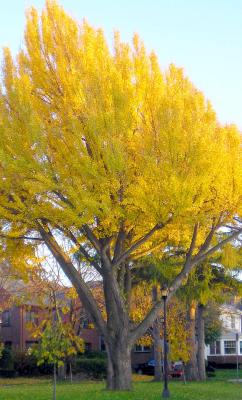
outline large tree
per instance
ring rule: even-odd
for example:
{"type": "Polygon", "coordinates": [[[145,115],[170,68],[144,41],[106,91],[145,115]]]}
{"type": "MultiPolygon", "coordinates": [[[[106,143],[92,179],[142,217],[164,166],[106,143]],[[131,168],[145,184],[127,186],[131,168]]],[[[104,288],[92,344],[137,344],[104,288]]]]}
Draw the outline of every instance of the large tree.
{"type": "Polygon", "coordinates": [[[0,170],[1,180],[0,203],[2,254],[14,264],[31,266],[35,264],[36,249],[42,242],[55,258],[74,287],[96,326],[104,337],[108,356],[108,389],[129,389],[131,384],[130,350],[132,346],[154,321],[162,305],[160,298],[137,327],[130,324],[129,311],[131,280],[135,270],[133,260],[158,251],[163,252],[170,243],[181,244],[186,253],[184,264],[178,268],[177,274],[169,288],[170,296],[177,290],[194,266],[241,232],[237,218],[241,196],[240,136],[235,126],[221,127],[211,106],[178,68],[172,65],[166,73],[161,72],[155,55],[147,53],[136,35],[131,46],[121,42],[117,32],[114,38],[114,47],[110,50],[100,29],[94,29],[85,22],[81,25],[71,18],[54,1],[48,1],[40,17],[33,7],[27,14],[25,45],[14,62],[8,49],[4,50],[3,80],[0,98],[0,170]],[[95,269],[102,278],[106,309],[106,320],[101,312],[82,274],[82,270],[73,255],[77,252],[82,255],[86,264],[95,269]],[[231,234],[216,244],[212,243],[215,233],[224,225],[229,225],[231,234]]]}

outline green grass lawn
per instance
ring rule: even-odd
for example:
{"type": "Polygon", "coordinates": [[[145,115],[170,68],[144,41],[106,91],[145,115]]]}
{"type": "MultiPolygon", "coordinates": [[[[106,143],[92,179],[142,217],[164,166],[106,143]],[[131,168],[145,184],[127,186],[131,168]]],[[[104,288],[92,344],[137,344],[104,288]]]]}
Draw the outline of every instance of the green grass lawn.
{"type": "MultiPolygon", "coordinates": [[[[106,392],[104,389],[104,383],[88,382],[68,384],[70,383],[58,383],[57,400],[157,400],[161,398],[161,384],[149,381],[150,377],[135,377],[134,390],[131,392],[124,392],[120,393],[106,392]]],[[[235,377],[236,373],[233,369],[233,371],[219,371],[216,378],[210,378],[206,383],[188,383],[185,385],[180,381],[170,383],[171,399],[176,400],[242,400],[242,383],[231,383],[226,380],[235,377]]],[[[52,399],[52,387],[51,380],[43,379],[30,379],[18,378],[16,379],[0,379],[0,400],[45,400],[52,399]]],[[[240,373],[242,379],[242,371],[240,373]]]]}

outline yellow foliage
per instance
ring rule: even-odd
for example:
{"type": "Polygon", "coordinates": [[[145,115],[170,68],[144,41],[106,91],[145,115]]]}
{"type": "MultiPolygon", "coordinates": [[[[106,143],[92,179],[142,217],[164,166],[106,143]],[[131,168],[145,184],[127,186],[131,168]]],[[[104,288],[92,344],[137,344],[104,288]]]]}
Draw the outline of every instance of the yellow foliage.
{"type": "MultiPolygon", "coordinates": [[[[47,0],[46,6],[40,15],[34,7],[28,11],[25,34],[25,48],[13,59],[8,49],[4,49],[3,80],[0,95],[0,175],[1,181],[0,202],[1,234],[13,237],[22,236],[37,230],[39,220],[47,221],[52,228],[72,229],[76,231],[84,224],[92,224],[98,237],[111,236],[116,237],[122,222],[126,232],[132,232],[133,242],[158,223],[164,222],[172,217],[170,224],[162,231],[156,233],[142,248],[144,255],[154,246],[159,251],[159,243],[165,240],[182,243],[184,248],[189,245],[194,221],[201,223],[197,246],[202,242],[213,219],[222,213],[225,222],[241,210],[241,188],[242,176],[240,143],[241,138],[236,126],[220,126],[211,105],[184,75],[183,70],[171,65],[167,72],[162,72],[154,53],[148,54],[138,36],[135,36],[131,45],[122,42],[118,33],[114,35],[114,49],[109,49],[102,30],[94,28],[85,21],[80,24],[70,17],[55,1],[47,0]]],[[[11,257],[11,261],[24,270],[27,260],[34,257],[33,248],[38,243],[25,241],[23,247],[17,242],[18,252],[13,251],[10,241],[3,239],[2,257],[11,257]]]]}
{"type": "MultiPolygon", "coordinates": [[[[189,354],[190,350],[189,339],[191,333],[188,327],[186,315],[186,305],[177,299],[174,296],[168,306],[167,319],[168,338],[170,351],[169,352],[169,356],[171,360],[182,360],[186,363],[189,359],[189,354]]],[[[142,283],[134,288],[132,292],[132,299],[130,316],[131,320],[137,323],[141,322],[152,306],[151,285],[146,283],[142,283]]],[[[137,341],[137,344],[145,346],[151,346],[153,342],[152,331],[146,334],[137,341]]],[[[161,324],[160,337],[163,338],[163,333],[162,322],[161,324]]],[[[162,311],[159,316],[162,321],[163,315],[162,311]]]]}

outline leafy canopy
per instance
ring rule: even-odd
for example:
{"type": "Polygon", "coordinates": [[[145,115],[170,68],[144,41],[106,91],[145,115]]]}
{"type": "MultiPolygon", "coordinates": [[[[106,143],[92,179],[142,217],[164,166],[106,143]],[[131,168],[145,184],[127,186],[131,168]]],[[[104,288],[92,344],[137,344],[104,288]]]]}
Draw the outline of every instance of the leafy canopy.
{"type": "Polygon", "coordinates": [[[48,0],[40,16],[35,8],[28,10],[25,37],[25,45],[14,61],[9,50],[4,49],[3,81],[0,96],[0,211],[3,242],[2,257],[8,257],[12,263],[25,268],[27,259],[36,262],[33,250],[38,242],[9,242],[8,237],[26,237],[39,229],[39,224],[48,224],[49,229],[59,229],[64,236],[68,231],[78,242],[82,234],[81,227],[88,225],[98,238],[110,237],[110,252],[114,254],[115,240],[121,227],[126,233],[126,245],[134,242],[155,226],[169,222],[164,229],[158,231],[138,250],[132,252],[135,256],[159,249],[161,243],[172,241],[189,248],[194,223],[199,223],[200,228],[196,245],[200,246],[214,220],[222,216],[225,223],[241,208],[241,169],[240,136],[235,126],[222,127],[217,121],[215,113],[210,104],[185,76],[182,70],[171,65],[168,71],[161,72],[155,53],[148,54],[139,38],[135,34],[132,45],[121,42],[118,32],[114,36],[114,44],[111,50],[107,44],[102,30],[93,28],[85,21],[80,24],[67,15],[55,1],[48,0]],[[17,264],[14,259],[17,254],[17,264]]]}

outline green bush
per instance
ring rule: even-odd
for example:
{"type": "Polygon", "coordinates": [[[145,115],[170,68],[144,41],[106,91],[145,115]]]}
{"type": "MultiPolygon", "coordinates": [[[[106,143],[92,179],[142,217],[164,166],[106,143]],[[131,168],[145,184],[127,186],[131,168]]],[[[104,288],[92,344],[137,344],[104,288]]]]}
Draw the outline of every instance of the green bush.
{"type": "Polygon", "coordinates": [[[35,356],[34,355],[19,351],[14,353],[14,368],[18,375],[23,376],[36,376],[48,374],[52,374],[53,368],[54,367],[48,364],[44,364],[40,366],[37,365],[37,361],[35,356]]]}
{"type": "Polygon", "coordinates": [[[95,358],[96,359],[107,359],[107,355],[106,352],[100,351],[86,351],[85,353],[80,355],[81,358],[85,358],[86,360],[86,358],[91,359],[95,358]]]}
{"type": "Polygon", "coordinates": [[[14,368],[14,356],[13,352],[11,348],[7,346],[5,346],[2,352],[2,356],[0,360],[0,369],[3,370],[13,370],[14,368]]]}
{"type": "Polygon", "coordinates": [[[0,376],[3,378],[14,378],[18,375],[17,374],[15,370],[10,370],[0,369],[0,376]]]}
{"type": "Polygon", "coordinates": [[[106,359],[98,358],[78,358],[75,363],[74,368],[74,373],[83,373],[87,376],[91,378],[98,379],[102,379],[106,377],[107,362],[106,359]]]}

